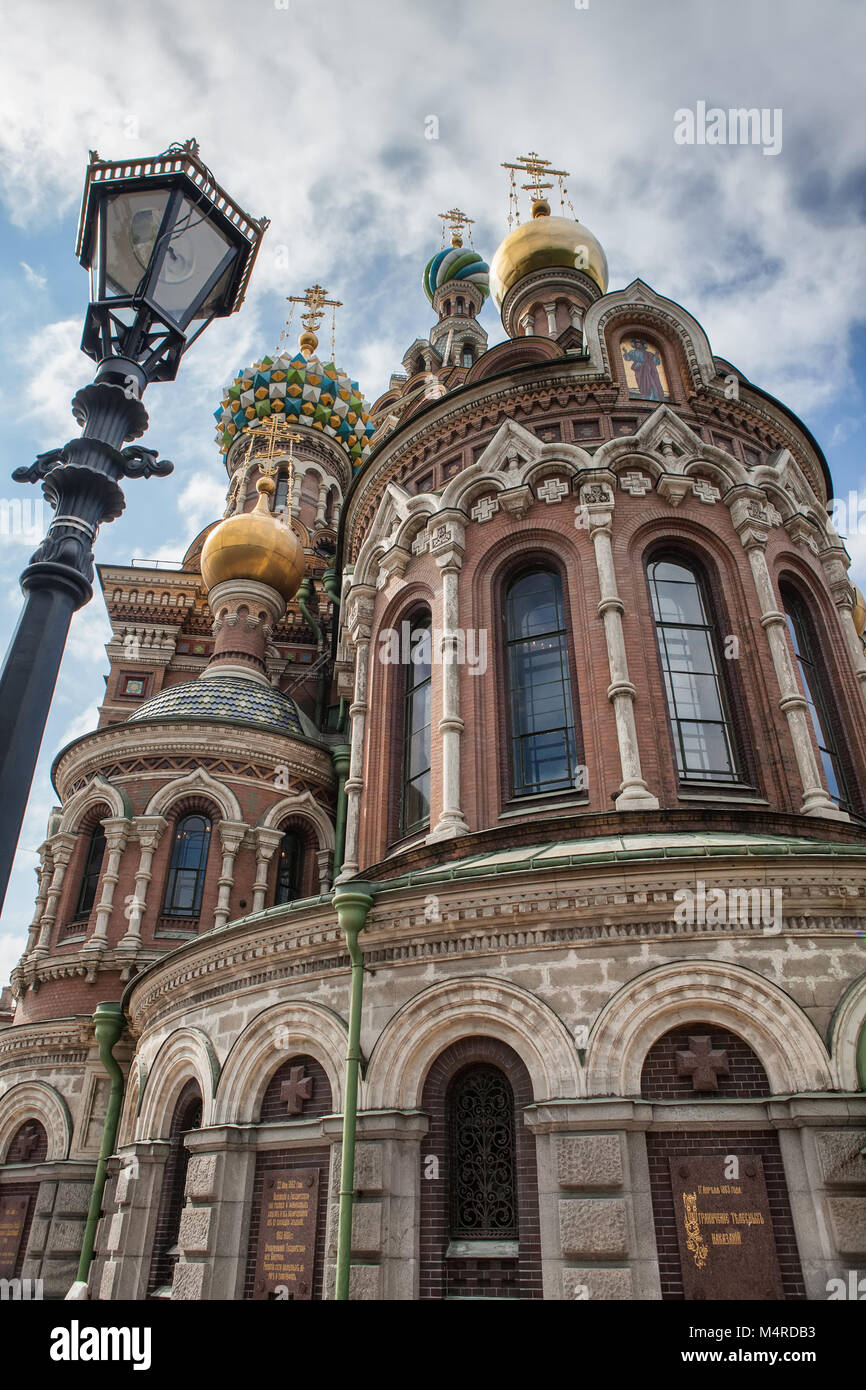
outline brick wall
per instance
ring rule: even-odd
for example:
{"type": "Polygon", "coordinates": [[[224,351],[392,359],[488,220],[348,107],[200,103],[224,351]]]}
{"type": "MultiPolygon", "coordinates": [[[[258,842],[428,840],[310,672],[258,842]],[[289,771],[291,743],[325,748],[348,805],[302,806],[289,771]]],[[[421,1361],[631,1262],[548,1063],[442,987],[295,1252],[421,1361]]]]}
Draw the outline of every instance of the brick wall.
{"type": "Polygon", "coordinates": [[[696,1036],[710,1036],[712,1048],[725,1050],[729,1075],[717,1075],[717,1090],[711,1093],[721,1098],[757,1098],[771,1094],[766,1073],[759,1059],[748,1044],[731,1032],[703,1021],[670,1030],[656,1041],[645,1057],[641,1080],[641,1094],[646,1099],[670,1100],[677,1099],[696,1099],[696,1092],[690,1075],[679,1075],[677,1068],[677,1054],[690,1049],[690,1038],[696,1036]]]}
{"type": "Polygon", "coordinates": [[[259,1123],[272,1123],[283,1122],[293,1117],[288,1113],[287,1100],[280,1098],[283,1084],[289,1081],[292,1070],[300,1067],[304,1076],[312,1081],[310,1098],[304,1100],[300,1114],[306,1120],[332,1113],[332,1095],[327,1075],[319,1062],[309,1055],[297,1055],[289,1058],[276,1070],[268,1084],[262,1100],[259,1118],[259,1123]]]}

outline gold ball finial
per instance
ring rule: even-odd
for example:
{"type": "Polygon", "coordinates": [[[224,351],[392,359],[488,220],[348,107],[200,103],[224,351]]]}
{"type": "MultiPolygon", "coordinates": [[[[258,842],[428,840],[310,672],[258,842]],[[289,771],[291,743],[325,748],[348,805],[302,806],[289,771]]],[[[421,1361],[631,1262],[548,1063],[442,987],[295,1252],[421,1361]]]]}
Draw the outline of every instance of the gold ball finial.
{"type": "MultiPolygon", "coordinates": [[[[274,493],[276,489],[272,476],[268,473],[262,473],[256,483],[256,488],[260,496],[265,498],[274,493]]],[[[266,500],[263,508],[260,502],[257,507],[262,510],[267,510],[266,500]]]]}
{"type": "Polygon", "coordinates": [[[314,353],[318,345],[318,336],[311,330],[305,330],[300,336],[299,343],[301,350],[306,354],[310,354],[314,353]]]}
{"type": "Polygon", "coordinates": [[[531,209],[531,214],[533,218],[549,217],[551,211],[549,202],[543,198],[533,201],[531,209]]]}

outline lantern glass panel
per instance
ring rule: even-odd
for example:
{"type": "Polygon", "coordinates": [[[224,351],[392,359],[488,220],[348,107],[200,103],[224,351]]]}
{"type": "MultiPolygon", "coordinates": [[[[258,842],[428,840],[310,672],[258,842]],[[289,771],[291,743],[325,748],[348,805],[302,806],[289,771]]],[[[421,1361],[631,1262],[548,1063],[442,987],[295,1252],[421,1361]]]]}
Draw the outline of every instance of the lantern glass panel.
{"type": "MultiPolygon", "coordinates": [[[[178,322],[185,321],[193,309],[193,317],[206,316],[217,291],[208,296],[209,304],[198,304],[208,282],[232,246],[231,241],[188,199],[184,196],[179,214],[170,233],[167,248],[157,278],[150,291],[150,298],[164,311],[178,322]]],[[[224,277],[220,277],[224,288],[224,277]]]]}
{"type": "Polygon", "coordinates": [[[146,273],[171,190],[155,188],[136,192],[119,193],[107,199],[104,210],[106,220],[105,247],[104,289],[97,284],[97,298],[130,295],[134,294],[146,273]]]}

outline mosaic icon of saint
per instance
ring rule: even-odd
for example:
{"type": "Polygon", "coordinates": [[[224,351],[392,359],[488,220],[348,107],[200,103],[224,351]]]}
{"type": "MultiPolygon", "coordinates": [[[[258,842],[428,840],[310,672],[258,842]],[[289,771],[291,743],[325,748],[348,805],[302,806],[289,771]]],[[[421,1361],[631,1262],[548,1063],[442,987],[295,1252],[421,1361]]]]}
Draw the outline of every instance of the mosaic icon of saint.
{"type": "Polygon", "coordinates": [[[649,347],[644,339],[637,337],[631,339],[631,346],[623,345],[623,360],[631,364],[639,397],[646,400],[663,401],[666,397],[666,390],[659,373],[661,362],[661,356],[649,347]]]}

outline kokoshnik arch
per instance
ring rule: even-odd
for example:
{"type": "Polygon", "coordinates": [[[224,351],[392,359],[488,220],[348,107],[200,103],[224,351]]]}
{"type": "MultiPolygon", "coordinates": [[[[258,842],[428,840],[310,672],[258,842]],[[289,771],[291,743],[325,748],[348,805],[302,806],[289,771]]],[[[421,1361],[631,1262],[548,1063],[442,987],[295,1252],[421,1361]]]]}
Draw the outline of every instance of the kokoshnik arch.
{"type": "Polygon", "coordinates": [[[299,351],[283,346],[233,375],[215,414],[227,478],[227,509],[191,545],[179,566],[100,566],[113,638],[98,728],[59,751],[52,769],[58,800],[41,847],[35,913],[0,1024],[0,1190],[20,1222],[10,1269],[62,1297],[75,1276],[110,1086],[89,1021],[98,1000],[122,1001],[127,1027],[115,1049],[126,1087],[87,1283],[90,1298],[575,1298],[755,1297],[816,1298],[866,1256],[866,759],[864,606],[826,509],[832,486],[820,447],[793,413],[716,355],[695,318],[641,280],[611,291],[603,248],[567,208],[552,216],[546,192],[565,177],[533,154],[507,167],[528,175],[532,218],[514,223],[489,265],[464,241],[471,220],[455,209],[444,218],[452,234],[422,274],[435,317],[373,405],[317,343],[328,290],[307,290],[299,351]],[[733,1157],[741,1176],[722,1209],[704,1200],[733,1157]],[[490,292],[507,338],[490,350],[479,315],[490,292]],[[486,661],[462,663],[457,633],[486,634],[486,661]],[[406,623],[418,661],[380,659],[406,623]],[[761,890],[782,893],[778,921],[757,912],[761,890]],[[296,1259],[274,1256],[280,1231],[292,1233],[296,1259]],[[714,909],[682,913],[683,890],[714,909]]]}

